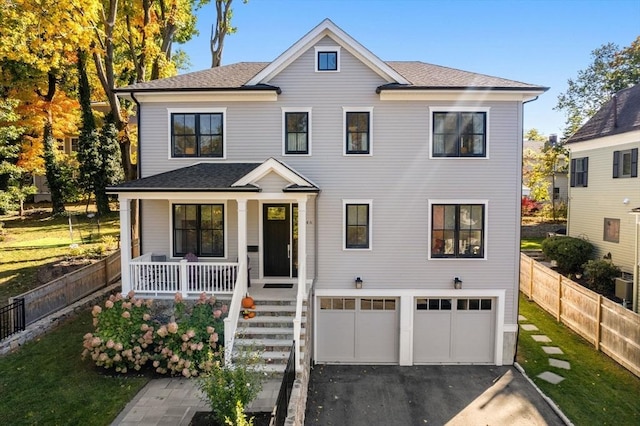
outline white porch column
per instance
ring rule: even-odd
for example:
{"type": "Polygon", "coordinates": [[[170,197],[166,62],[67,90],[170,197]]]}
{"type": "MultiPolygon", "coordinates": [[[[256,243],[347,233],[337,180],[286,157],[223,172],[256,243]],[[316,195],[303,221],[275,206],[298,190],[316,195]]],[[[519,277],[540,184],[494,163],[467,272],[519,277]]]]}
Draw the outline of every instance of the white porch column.
{"type": "Polygon", "coordinates": [[[238,230],[238,279],[243,281],[236,284],[242,286],[246,292],[248,282],[247,247],[247,199],[238,199],[237,202],[238,230]]]}
{"type": "Polygon", "coordinates": [[[130,198],[119,196],[120,238],[121,264],[121,279],[122,293],[126,295],[131,290],[130,269],[130,263],[132,255],[131,232],[131,223],[130,198]]]}
{"type": "Polygon", "coordinates": [[[300,296],[306,297],[306,286],[307,270],[306,266],[307,262],[307,204],[308,198],[304,197],[303,199],[298,200],[298,295],[300,296]]]}
{"type": "Polygon", "coordinates": [[[400,326],[399,345],[400,349],[399,356],[399,364],[402,366],[409,366],[413,365],[413,324],[414,302],[413,295],[403,295],[400,299],[400,326]]]}

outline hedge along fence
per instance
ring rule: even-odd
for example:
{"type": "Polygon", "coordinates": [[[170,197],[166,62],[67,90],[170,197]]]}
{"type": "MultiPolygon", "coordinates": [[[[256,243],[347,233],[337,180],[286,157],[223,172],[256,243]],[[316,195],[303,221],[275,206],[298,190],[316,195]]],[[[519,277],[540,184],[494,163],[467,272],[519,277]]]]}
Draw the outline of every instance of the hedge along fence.
{"type": "Polygon", "coordinates": [[[520,270],[520,291],[567,326],[593,344],[596,349],[606,354],[640,378],[640,315],[635,313],[572,281],[521,253],[520,270]]]}
{"type": "MultiPolygon", "coordinates": [[[[119,249],[107,257],[99,261],[69,273],[34,289],[9,299],[10,304],[17,299],[23,298],[25,302],[25,317],[27,326],[42,318],[66,307],[108,285],[120,278],[121,272],[121,253],[119,249]]],[[[136,239],[131,252],[135,253],[138,249],[138,243],[136,239]]]]}

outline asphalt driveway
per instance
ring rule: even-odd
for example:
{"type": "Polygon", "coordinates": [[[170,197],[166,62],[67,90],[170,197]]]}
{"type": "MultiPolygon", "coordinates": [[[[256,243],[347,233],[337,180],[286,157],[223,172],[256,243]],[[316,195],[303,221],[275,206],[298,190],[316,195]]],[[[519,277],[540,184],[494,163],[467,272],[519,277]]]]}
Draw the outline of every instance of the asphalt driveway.
{"type": "Polygon", "coordinates": [[[306,410],[305,425],[346,425],[355,426],[400,425],[404,426],[425,425],[560,425],[565,424],[530,383],[513,366],[414,366],[410,367],[388,366],[316,365],[311,372],[306,410]]]}

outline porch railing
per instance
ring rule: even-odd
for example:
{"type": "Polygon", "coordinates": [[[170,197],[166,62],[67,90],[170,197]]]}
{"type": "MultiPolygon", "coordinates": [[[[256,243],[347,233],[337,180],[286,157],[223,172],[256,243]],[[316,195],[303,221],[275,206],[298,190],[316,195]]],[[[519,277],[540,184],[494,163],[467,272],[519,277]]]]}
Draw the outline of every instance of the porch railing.
{"type": "Polygon", "coordinates": [[[147,296],[172,296],[180,292],[184,298],[196,297],[203,292],[209,294],[233,294],[238,276],[238,263],[189,262],[185,260],[175,261],[152,261],[152,254],[145,254],[130,261],[130,273],[131,289],[137,294],[147,296]]]}
{"type": "Polygon", "coordinates": [[[224,338],[225,364],[229,367],[232,363],[232,357],[234,341],[241,309],[241,303],[243,298],[247,292],[247,275],[248,271],[244,270],[240,270],[236,281],[236,285],[233,294],[229,307],[228,314],[224,321],[224,338]]]}

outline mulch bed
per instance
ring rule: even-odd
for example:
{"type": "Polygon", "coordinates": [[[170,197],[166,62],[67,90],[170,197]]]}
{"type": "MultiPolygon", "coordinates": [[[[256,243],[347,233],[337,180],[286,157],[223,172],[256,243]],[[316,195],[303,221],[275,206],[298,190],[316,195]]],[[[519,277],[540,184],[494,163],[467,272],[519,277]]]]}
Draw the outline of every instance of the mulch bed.
{"type": "MultiPolygon", "coordinates": [[[[196,412],[190,423],[190,426],[227,426],[222,423],[217,422],[212,416],[212,412],[196,412]]],[[[259,412],[257,413],[247,413],[247,419],[254,418],[253,421],[254,426],[269,426],[271,418],[271,413],[265,412],[259,412]]]]}

